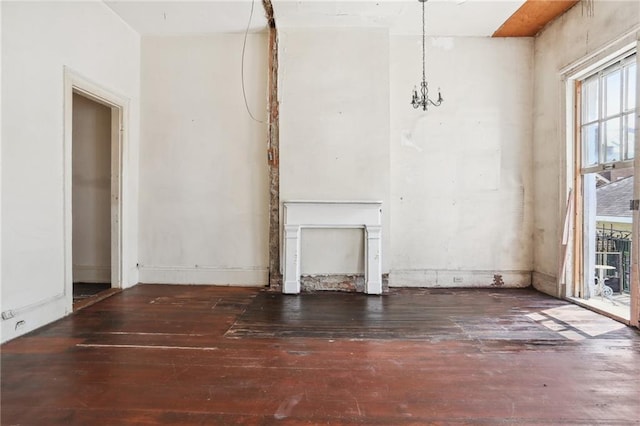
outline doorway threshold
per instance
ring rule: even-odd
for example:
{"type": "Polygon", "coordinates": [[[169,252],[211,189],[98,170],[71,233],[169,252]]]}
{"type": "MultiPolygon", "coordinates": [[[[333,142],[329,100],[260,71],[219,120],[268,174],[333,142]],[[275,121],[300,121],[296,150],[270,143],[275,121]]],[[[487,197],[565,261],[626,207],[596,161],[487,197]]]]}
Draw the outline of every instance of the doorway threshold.
{"type": "Polygon", "coordinates": [[[628,305],[614,304],[607,300],[602,300],[598,297],[594,297],[589,299],[583,299],[575,297],[567,297],[566,300],[582,307],[593,311],[629,326],[630,324],[630,309],[628,305]]]}
{"type": "Polygon", "coordinates": [[[111,296],[120,292],[122,290],[119,288],[112,288],[105,290],[86,298],[84,298],[74,303],[73,304],[73,311],[75,312],[85,308],[105,299],[111,296]]]}

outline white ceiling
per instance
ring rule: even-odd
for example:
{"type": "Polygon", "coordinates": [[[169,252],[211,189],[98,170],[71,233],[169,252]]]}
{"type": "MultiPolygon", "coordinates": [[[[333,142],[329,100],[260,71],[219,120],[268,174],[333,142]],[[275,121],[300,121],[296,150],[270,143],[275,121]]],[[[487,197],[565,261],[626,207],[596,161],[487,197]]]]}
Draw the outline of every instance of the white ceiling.
{"type": "MultiPolygon", "coordinates": [[[[104,2],[139,33],[145,35],[174,35],[243,32],[247,29],[252,5],[252,0],[218,0],[196,1],[178,1],[104,0],[104,2]]],[[[253,17],[249,31],[257,31],[264,30],[267,26],[262,0],[255,0],[253,17]]]]}
{"type": "MultiPolygon", "coordinates": [[[[252,0],[159,1],[129,0],[105,0],[105,3],[137,31],[145,35],[169,35],[244,32],[247,28],[252,5],[252,0]]],[[[394,34],[419,34],[421,30],[421,3],[417,0],[272,0],[277,26],[281,28],[320,27],[388,27],[394,34]]],[[[441,36],[489,36],[523,4],[525,0],[429,0],[426,4],[426,16],[427,34],[441,36]]],[[[261,0],[253,0],[254,9],[249,31],[265,30],[267,25],[261,0]]]]}

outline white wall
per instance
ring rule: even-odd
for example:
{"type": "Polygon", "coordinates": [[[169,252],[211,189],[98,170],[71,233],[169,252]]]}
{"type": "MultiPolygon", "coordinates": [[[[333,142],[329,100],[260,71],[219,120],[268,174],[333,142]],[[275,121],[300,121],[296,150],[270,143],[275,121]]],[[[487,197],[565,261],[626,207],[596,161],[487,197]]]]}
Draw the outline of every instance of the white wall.
{"type": "Polygon", "coordinates": [[[583,14],[579,5],[573,8],[546,28],[535,40],[534,152],[535,221],[534,240],[534,286],[550,294],[560,295],[557,287],[558,247],[561,236],[567,190],[567,180],[565,127],[567,122],[565,118],[565,85],[560,70],[582,59],[587,60],[595,54],[603,57],[638,37],[635,33],[625,41],[615,42],[640,24],[640,3],[629,1],[596,1],[593,17],[583,14]]]}
{"type": "MultiPolygon", "coordinates": [[[[360,28],[341,29],[329,28],[302,29],[280,28],[279,35],[280,142],[280,200],[362,200],[383,201],[383,272],[388,272],[389,226],[389,40],[387,30],[360,28]]],[[[324,230],[304,231],[301,242],[302,274],[329,274],[362,272],[363,264],[361,258],[363,241],[361,230],[324,230]]]]}
{"type": "Polygon", "coordinates": [[[72,212],[73,218],[72,235],[73,282],[86,282],[111,283],[111,108],[90,100],[74,93],[73,98],[73,109],[72,212]]]}
{"type": "Polygon", "coordinates": [[[2,108],[2,265],[1,312],[14,317],[2,322],[2,342],[61,317],[72,310],[71,281],[65,278],[63,170],[64,146],[64,66],[68,67],[91,81],[130,99],[129,138],[123,154],[125,167],[123,197],[123,245],[127,248],[124,263],[124,286],[137,283],[135,267],[137,256],[137,164],[139,97],[139,36],[101,2],[3,2],[2,7],[2,108]]]}
{"type": "Polygon", "coordinates": [[[437,99],[437,88],[441,87],[444,103],[425,112],[413,109],[410,104],[412,88],[421,81],[421,36],[392,36],[391,41],[391,131],[390,135],[391,169],[391,286],[487,286],[492,284],[494,274],[501,274],[506,286],[529,286],[532,266],[531,234],[532,230],[532,64],[533,39],[451,38],[427,38],[427,78],[432,98],[437,99]]]}
{"type": "MultiPolygon", "coordinates": [[[[242,34],[221,34],[208,36],[142,37],[142,136],[140,164],[140,281],[147,283],[174,283],[264,285],[268,282],[268,210],[267,125],[253,121],[245,110],[241,85],[241,66],[242,34]]],[[[251,34],[248,38],[245,61],[245,83],[247,98],[253,115],[260,120],[266,121],[267,91],[267,35],[251,34]]]]}

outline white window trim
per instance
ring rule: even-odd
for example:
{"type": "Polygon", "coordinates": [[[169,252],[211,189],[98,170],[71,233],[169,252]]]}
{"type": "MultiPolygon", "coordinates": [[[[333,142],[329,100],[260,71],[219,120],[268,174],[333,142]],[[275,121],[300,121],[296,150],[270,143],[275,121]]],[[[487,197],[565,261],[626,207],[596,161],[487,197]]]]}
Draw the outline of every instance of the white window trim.
{"type": "MultiPolygon", "coordinates": [[[[595,120],[583,122],[581,117],[573,117],[579,119],[581,129],[593,124],[599,124],[598,141],[598,159],[596,165],[582,166],[587,150],[583,140],[581,140],[583,155],[581,161],[581,170],[583,174],[621,168],[632,167],[634,162],[634,158],[624,158],[628,149],[629,141],[625,140],[626,136],[623,130],[626,116],[635,115],[638,110],[637,99],[635,109],[625,109],[627,96],[626,83],[624,69],[632,63],[637,63],[635,46],[595,68],[588,74],[575,81],[581,81],[585,85],[594,80],[598,80],[598,114],[595,120]],[[620,160],[607,162],[604,157],[606,147],[604,130],[606,122],[616,118],[620,120],[620,160]],[[604,110],[606,102],[606,91],[605,80],[607,76],[621,70],[620,99],[620,110],[617,114],[607,115],[604,110]]],[[[586,110],[586,97],[582,96],[582,110],[586,110]]]]}

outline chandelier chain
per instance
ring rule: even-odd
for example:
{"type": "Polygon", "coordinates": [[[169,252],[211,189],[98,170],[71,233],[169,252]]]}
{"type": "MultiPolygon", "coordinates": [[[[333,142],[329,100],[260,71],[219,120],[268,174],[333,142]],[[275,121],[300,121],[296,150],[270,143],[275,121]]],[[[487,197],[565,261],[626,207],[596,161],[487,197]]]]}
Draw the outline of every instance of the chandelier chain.
{"type": "Polygon", "coordinates": [[[422,78],[424,82],[426,79],[425,65],[426,61],[425,49],[426,39],[425,10],[425,5],[426,1],[422,1],[422,60],[423,58],[422,65],[422,78]]]}

